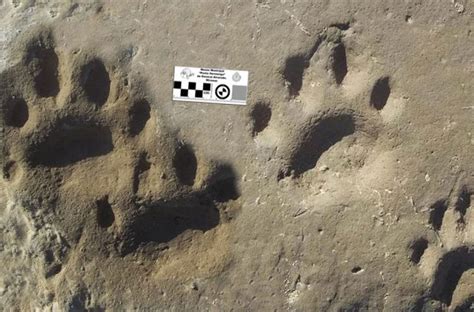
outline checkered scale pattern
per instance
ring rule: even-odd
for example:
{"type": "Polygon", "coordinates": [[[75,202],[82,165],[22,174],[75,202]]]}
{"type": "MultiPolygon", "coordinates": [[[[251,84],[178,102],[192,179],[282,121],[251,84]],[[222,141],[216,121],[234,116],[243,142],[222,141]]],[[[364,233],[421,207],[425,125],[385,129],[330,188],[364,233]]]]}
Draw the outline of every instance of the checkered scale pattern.
{"type": "Polygon", "coordinates": [[[199,98],[203,98],[203,94],[211,91],[211,83],[201,83],[185,81],[174,81],[174,85],[173,90],[174,95],[178,97],[199,98]]]}

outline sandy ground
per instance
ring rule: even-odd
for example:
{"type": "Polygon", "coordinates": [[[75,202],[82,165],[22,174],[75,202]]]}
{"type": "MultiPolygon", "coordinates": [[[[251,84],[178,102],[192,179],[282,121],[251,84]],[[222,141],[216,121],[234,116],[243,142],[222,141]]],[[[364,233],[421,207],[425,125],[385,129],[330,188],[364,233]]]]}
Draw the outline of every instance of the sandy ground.
{"type": "Polygon", "coordinates": [[[302,1],[278,0],[236,1],[4,1],[0,1],[0,90],[2,142],[2,187],[0,199],[0,303],[3,310],[100,311],[104,310],[307,311],[474,311],[474,294],[474,102],[474,1],[453,1],[302,1]],[[173,66],[188,66],[241,69],[251,73],[247,106],[172,102],[173,66]]]}

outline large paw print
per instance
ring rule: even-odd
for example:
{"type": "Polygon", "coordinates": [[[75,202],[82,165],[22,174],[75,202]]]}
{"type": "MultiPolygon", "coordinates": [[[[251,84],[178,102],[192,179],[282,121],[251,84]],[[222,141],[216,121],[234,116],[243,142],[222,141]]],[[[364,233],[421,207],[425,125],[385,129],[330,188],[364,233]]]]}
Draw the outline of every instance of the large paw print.
{"type": "Polygon", "coordinates": [[[403,105],[385,105],[402,99],[390,99],[392,86],[389,76],[375,73],[381,72],[368,59],[367,55],[357,55],[351,56],[352,67],[348,65],[348,54],[345,41],[350,41],[352,36],[351,27],[343,24],[329,27],[321,33],[313,47],[304,53],[292,56],[287,59],[282,73],[288,92],[289,104],[279,116],[272,116],[271,105],[263,101],[256,103],[253,107],[251,114],[253,133],[257,141],[264,145],[268,142],[277,146],[277,157],[282,163],[278,176],[279,180],[289,177],[293,179],[316,179],[316,172],[323,172],[330,169],[343,175],[353,175],[364,166],[366,160],[373,148],[385,124],[395,120],[401,112],[403,105]],[[288,119],[293,121],[288,125],[288,119]]]}
{"type": "MultiPolygon", "coordinates": [[[[260,100],[251,107],[250,122],[255,143],[263,152],[267,152],[269,161],[268,170],[265,174],[278,181],[278,186],[272,194],[286,209],[280,211],[303,232],[309,227],[311,235],[319,219],[318,235],[324,235],[323,227],[345,234],[329,236],[323,244],[332,244],[334,253],[341,249],[348,250],[342,257],[352,257],[347,261],[361,262],[365,256],[349,243],[345,246],[343,241],[351,239],[347,231],[369,236],[362,227],[370,224],[371,218],[375,223],[392,222],[388,213],[385,221],[377,216],[385,213],[381,200],[386,185],[391,185],[396,169],[397,156],[393,150],[397,142],[390,133],[396,126],[396,122],[403,112],[404,99],[396,84],[380,65],[373,61],[366,48],[359,48],[360,40],[348,23],[329,27],[321,32],[314,45],[307,50],[287,58],[281,72],[287,91],[287,98],[281,103],[272,103],[268,100],[260,100]],[[378,209],[376,213],[369,212],[371,208],[378,209]]],[[[345,294],[332,302],[344,301],[350,287],[348,281],[356,280],[356,276],[372,274],[355,262],[352,268],[338,276],[320,274],[311,268],[306,268],[305,275],[309,276],[307,284],[317,290],[320,286],[313,286],[321,279],[342,280],[340,289],[334,291],[334,297],[339,292],[345,294]]],[[[305,300],[317,300],[309,287],[301,290],[287,289],[290,296],[287,301],[291,309],[306,309],[301,306],[305,300]]],[[[304,242],[302,248],[308,248],[303,253],[311,254],[319,243],[304,242]]],[[[313,254],[311,262],[316,258],[326,261],[326,255],[313,254]]],[[[305,263],[297,255],[294,263],[305,263]]],[[[356,311],[363,303],[351,305],[356,311]]],[[[359,288],[354,281],[354,293],[359,288]]],[[[332,273],[339,274],[339,266],[332,273]]],[[[328,303],[323,309],[327,309],[333,303],[328,303]]],[[[298,269],[298,276],[304,270],[298,269]]]]}
{"type": "Polygon", "coordinates": [[[419,265],[420,269],[430,281],[431,288],[427,294],[422,298],[420,302],[436,304],[440,307],[444,307],[454,311],[471,311],[474,307],[474,214],[472,210],[472,202],[474,192],[471,184],[463,184],[459,178],[449,197],[436,201],[429,209],[429,225],[436,235],[434,240],[427,237],[422,237],[412,242],[410,246],[410,258],[413,263],[419,265]]]}
{"type": "MultiPolygon", "coordinates": [[[[99,246],[113,246],[107,252],[117,250],[123,255],[148,247],[168,248],[167,244],[181,235],[192,235],[195,231],[204,232],[217,226],[227,219],[226,205],[239,197],[235,179],[235,173],[230,165],[204,160],[191,145],[180,140],[167,125],[153,106],[141,80],[126,73],[126,63],[111,64],[94,55],[79,50],[68,53],[57,49],[50,31],[44,30],[21,43],[21,57],[18,64],[2,74],[0,90],[3,128],[2,165],[4,178],[19,200],[36,216],[41,215],[56,226],[64,236],[69,246],[74,247],[85,236],[95,233],[96,237],[92,239],[99,246]]],[[[64,258],[53,253],[49,258],[64,258]]]]}

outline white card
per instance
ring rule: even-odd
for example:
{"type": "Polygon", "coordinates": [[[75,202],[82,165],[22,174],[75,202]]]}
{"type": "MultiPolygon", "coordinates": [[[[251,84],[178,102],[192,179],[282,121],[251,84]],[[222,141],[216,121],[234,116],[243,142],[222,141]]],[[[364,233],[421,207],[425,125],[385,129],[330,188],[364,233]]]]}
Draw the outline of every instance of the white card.
{"type": "Polygon", "coordinates": [[[248,71],[233,70],[209,68],[202,68],[175,66],[174,71],[173,96],[173,100],[178,101],[185,101],[241,105],[246,105],[246,101],[248,88],[248,71]]]}

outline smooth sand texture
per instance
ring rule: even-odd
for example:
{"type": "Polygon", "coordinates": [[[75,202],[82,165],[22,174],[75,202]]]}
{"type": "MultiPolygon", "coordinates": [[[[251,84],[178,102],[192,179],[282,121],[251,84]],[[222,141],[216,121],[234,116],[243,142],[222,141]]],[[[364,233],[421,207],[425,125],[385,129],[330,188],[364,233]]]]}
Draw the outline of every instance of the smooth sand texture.
{"type": "Polygon", "coordinates": [[[0,198],[0,304],[4,310],[81,310],[328,311],[471,311],[474,300],[474,136],[474,1],[404,1],[121,1],[53,2],[0,0],[0,94],[2,133],[2,194],[0,198]],[[250,71],[248,106],[237,106],[175,102],[171,100],[174,65],[241,69],[250,71]]]}

